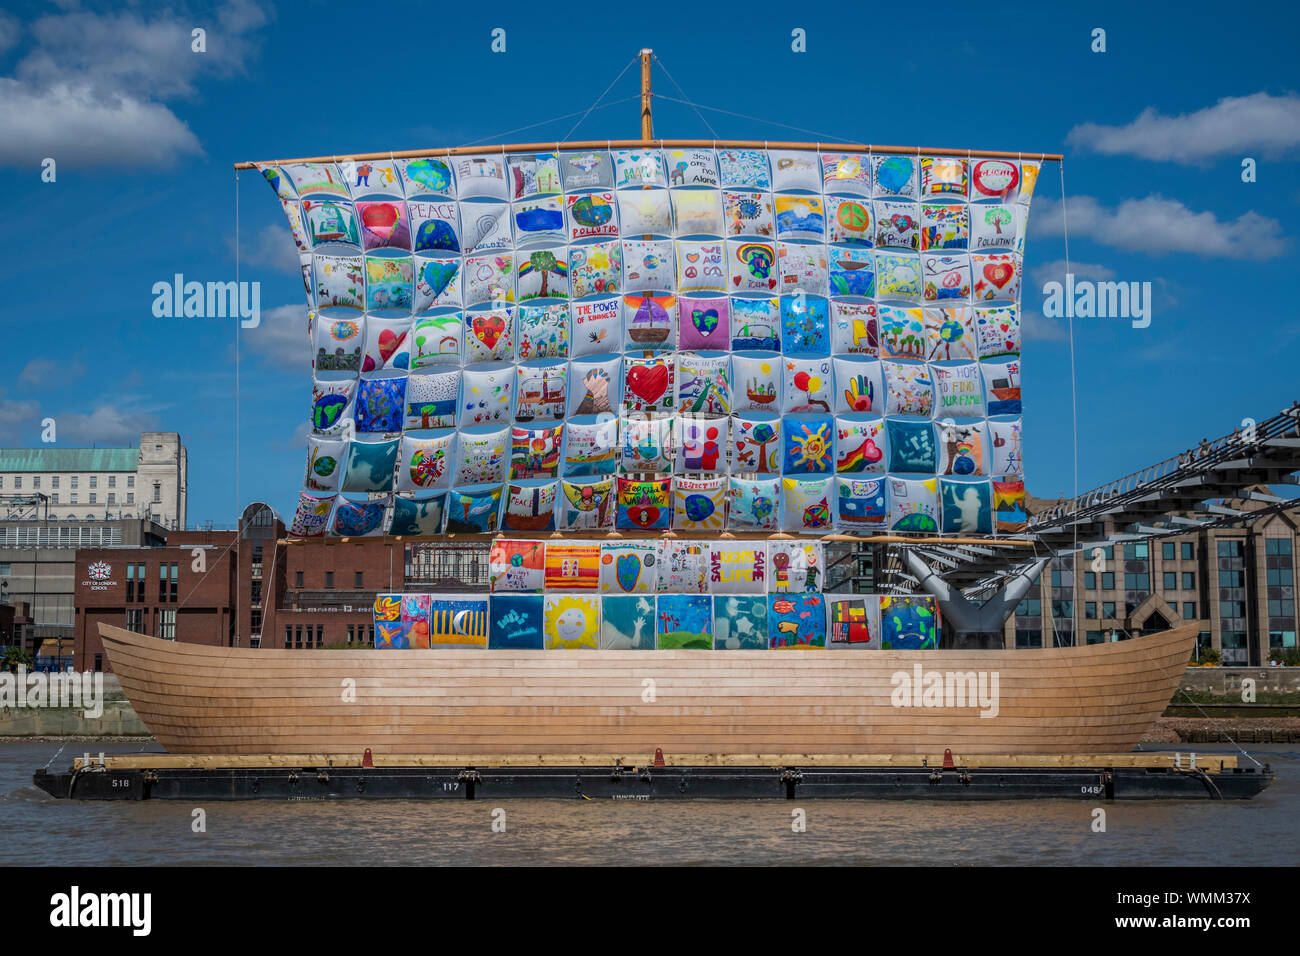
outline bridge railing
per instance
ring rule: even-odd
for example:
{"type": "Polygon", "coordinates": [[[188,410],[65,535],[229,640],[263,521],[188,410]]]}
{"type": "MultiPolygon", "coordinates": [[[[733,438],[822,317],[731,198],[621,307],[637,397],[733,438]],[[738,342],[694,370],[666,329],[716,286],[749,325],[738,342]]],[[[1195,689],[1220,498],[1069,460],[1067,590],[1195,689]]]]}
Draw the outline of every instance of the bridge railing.
{"type": "Polygon", "coordinates": [[[1249,429],[1243,428],[1184,452],[1053,506],[1032,516],[1028,528],[1029,533],[1040,532],[1078,518],[1100,513],[1154,491],[1173,486],[1186,479],[1211,470],[1218,464],[1238,458],[1266,440],[1281,437],[1300,437],[1300,401],[1249,429]]]}

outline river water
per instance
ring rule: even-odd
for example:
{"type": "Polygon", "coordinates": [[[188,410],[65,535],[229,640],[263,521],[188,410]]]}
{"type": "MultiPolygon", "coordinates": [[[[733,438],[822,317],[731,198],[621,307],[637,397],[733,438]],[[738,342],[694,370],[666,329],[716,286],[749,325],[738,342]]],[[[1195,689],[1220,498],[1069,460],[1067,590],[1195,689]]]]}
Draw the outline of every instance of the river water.
{"type": "MultiPolygon", "coordinates": [[[[1007,801],[962,804],[889,801],[689,801],[669,802],[558,800],[267,802],[71,802],[52,799],[31,785],[31,774],[64,748],[50,769],[65,769],[81,752],[132,753],[142,750],[141,743],[0,742],[0,865],[406,865],[437,864],[482,865],[610,864],[614,865],[841,864],[868,865],[1294,865],[1300,858],[1300,751],[1293,745],[1260,745],[1251,752],[1274,768],[1278,781],[1251,802],[1165,801],[1101,804],[1086,801],[1007,801]],[[1106,808],[1106,833],[1092,832],[1094,804],[1106,808]],[[192,832],[192,812],[199,805],[206,812],[206,833],[192,832]],[[793,833],[791,810],[806,810],[806,831],[793,833]],[[492,832],[493,810],[505,809],[506,832],[492,832]]],[[[1231,753],[1231,749],[1207,747],[1201,753],[1231,753]]],[[[142,749],[159,750],[150,740],[142,749]]]]}

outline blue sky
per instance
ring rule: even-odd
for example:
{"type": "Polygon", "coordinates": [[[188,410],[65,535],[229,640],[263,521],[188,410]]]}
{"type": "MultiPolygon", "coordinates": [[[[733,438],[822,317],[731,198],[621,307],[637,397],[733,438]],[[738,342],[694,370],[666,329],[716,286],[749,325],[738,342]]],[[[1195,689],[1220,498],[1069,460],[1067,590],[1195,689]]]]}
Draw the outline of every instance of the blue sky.
{"type": "MultiPolygon", "coordinates": [[[[190,451],[190,522],[229,526],[241,503],[263,498],[288,515],[301,481],[310,379],[302,289],[291,240],[269,187],[253,172],[234,178],[233,161],[566,137],[577,117],[502,136],[540,120],[587,109],[641,46],[650,46],[693,102],[801,127],[807,133],[715,112],[656,102],[656,136],[819,140],[1064,152],[1071,258],[1078,276],[1153,283],[1151,327],[1136,330],[1124,319],[1075,319],[1080,489],[1087,489],[1286,406],[1296,397],[1297,307],[1285,284],[1298,243],[1300,129],[1294,51],[1299,14],[1276,4],[1183,4],[1176,13],[1140,4],[922,4],[895,21],[876,4],[847,5],[810,15],[794,4],[697,3],[676,16],[648,15],[637,5],[602,4],[600,18],[577,32],[578,7],[500,2],[458,14],[454,5],[389,2],[380,6],[224,2],[184,6],[10,3],[0,20],[0,206],[7,246],[0,291],[8,347],[0,390],[0,445],[38,445],[42,418],[55,417],[60,445],[131,445],[144,427],[180,431],[190,451]],[[203,282],[235,278],[235,194],[239,192],[239,279],[261,281],[262,327],[243,332],[238,391],[231,320],[154,318],[152,286],[177,274],[203,282]],[[207,30],[207,53],[191,53],[191,29],[207,30]],[[1241,160],[1257,159],[1257,183],[1241,182],[1241,160]],[[506,53],[490,52],[491,30],[506,30],[506,53]],[[1106,30],[1106,53],[1091,52],[1093,29],[1106,30]],[[807,53],[790,49],[795,28],[807,31],[807,53]],[[45,157],[56,160],[56,182],[40,181],[45,157]]],[[[1065,327],[1038,317],[1023,353],[1027,469],[1029,492],[1050,498],[1072,489],[1070,349],[1065,327]]],[[[1042,283],[1064,272],[1057,168],[1040,177],[1026,241],[1025,312],[1040,309],[1042,283]]],[[[635,137],[637,104],[594,110],[572,138],[635,137]]],[[[614,101],[638,92],[635,67],[608,94],[614,101]]],[[[656,91],[681,95],[656,67],[656,91]]]]}

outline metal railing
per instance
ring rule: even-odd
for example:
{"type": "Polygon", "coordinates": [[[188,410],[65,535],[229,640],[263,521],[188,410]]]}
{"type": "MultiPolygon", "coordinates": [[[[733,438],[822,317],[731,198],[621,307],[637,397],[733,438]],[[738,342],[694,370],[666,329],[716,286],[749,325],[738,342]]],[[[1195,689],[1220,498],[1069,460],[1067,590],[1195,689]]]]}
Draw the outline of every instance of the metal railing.
{"type": "Polygon", "coordinates": [[[1215,470],[1217,465],[1241,458],[1269,439],[1300,436],[1300,402],[1255,426],[1253,436],[1245,429],[1236,430],[1213,441],[1201,445],[1056,505],[1031,517],[1027,531],[1032,534],[1073,522],[1081,517],[1096,516],[1155,491],[1171,488],[1186,480],[1215,470]]]}

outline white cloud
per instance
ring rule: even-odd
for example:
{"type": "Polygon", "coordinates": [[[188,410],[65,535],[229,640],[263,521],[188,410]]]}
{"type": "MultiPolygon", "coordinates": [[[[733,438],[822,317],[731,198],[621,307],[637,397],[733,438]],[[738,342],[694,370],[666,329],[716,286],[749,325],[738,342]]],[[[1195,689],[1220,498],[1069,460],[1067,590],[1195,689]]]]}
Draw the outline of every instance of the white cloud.
{"type": "MultiPolygon", "coordinates": [[[[298,250],[287,225],[281,215],[280,222],[266,226],[250,238],[243,238],[238,246],[240,262],[253,268],[266,267],[301,277],[301,267],[298,250]]],[[[227,243],[232,259],[236,248],[234,236],[228,236],[227,243]]]]}
{"type": "Polygon", "coordinates": [[[1272,157],[1285,155],[1300,145],[1300,95],[1274,96],[1261,92],[1247,96],[1223,98],[1214,105],[1191,113],[1168,117],[1150,106],[1128,125],[1115,126],[1087,123],[1075,127],[1068,135],[1067,142],[1107,155],[1128,155],[1183,164],[1200,164],[1214,158],[1227,155],[1240,156],[1255,152],[1272,157]]]}
{"type": "Polygon", "coordinates": [[[22,32],[21,24],[15,17],[0,11],[0,54],[6,52],[18,42],[22,32]]]}
{"type": "Polygon", "coordinates": [[[59,443],[65,442],[104,445],[138,445],[141,431],[159,429],[159,420],[153,413],[134,408],[125,402],[97,406],[91,413],[63,413],[54,415],[59,443]]]}
{"type": "Polygon", "coordinates": [[[272,442],[273,450],[297,454],[301,454],[307,445],[309,436],[313,433],[310,421],[303,420],[286,439],[278,439],[272,442]]]}
{"type": "Polygon", "coordinates": [[[0,446],[21,446],[29,442],[33,443],[40,430],[40,422],[43,417],[41,407],[36,401],[7,399],[0,392],[0,446]]]}
{"type": "MultiPolygon", "coordinates": [[[[1188,253],[1208,257],[1248,260],[1266,260],[1282,255],[1287,246],[1279,222],[1250,210],[1231,220],[1220,221],[1213,212],[1192,210],[1179,201],[1157,195],[1121,201],[1117,207],[1107,207],[1093,196],[1068,196],[1068,229],[1070,238],[1086,237],[1107,246],[1159,256],[1171,253],[1188,253]]],[[[1035,224],[1058,236],[1062,235],[1061,202],[1043,197],[1035,201],[1035,224]]]]}
{"type": "MultiPolygon", "coordinates": [[[[241,71],[252,46],[251,34],[265,22],[265,15],[249,0],[226,0],[213,16],[168,12],[147,20],[134,11],[108,14],[74,11],[40,17],[27,27],[33,43],[9,76],[0,76],[0,127],[7,133],[0,141],[0,165],[35,165],[46,157],[76,165],[167,167],[185,156],[203,153],[196,136],[163,101],[193,95],[195,81],[202,75],[227,75],[241,71]],[[191,30],[201,27],[207,31],[207,53],[191,50],[191,30]]],[[[15,42],[18,28],[0,19],[0,51],[15,42]]]]}
{"type": "Polygon", "coordinates": [[[50,359],[35,358],[30,361],[18,375],[17,382],[30,388],[40,388],[55,385],[64,385],[84,374],[85,368],[78,360],[61,361],[50,359]]]}
{"type": "MultiPolygon", "coordinates": [[[[1033,284],[1040,287],[1047,282],[1052,281],[1063,282],[1067,271],[1066,263],[1064,259],[1038,265],[1031,270],[1031,277],[1033,284]]],[[[1112,280],[1116,274],[1114,270],[1102,265],[1071,261],[1068,271],[1078,279],[1084,278],[1096,281],[1112,280]]]]}
{"type": "Polygon", "coordinates": [[[311,352],[307,334],[307,311],[305,305],[285,305],[262,310],[260,324],[254,328],[245,329],[240,332],[240,341],[245,353],[253,355],[274,366],[298,372],[311,368],[311,352]]]}
{"type": "Polygon", "coordinates": [[[1068,331],[1065,326],[1058,322],[1043,316],[1040,311],[1024,308],[1021,315],[1021,328],[1024,339],[1031,341],[1068,341],[1068,331]]]}

